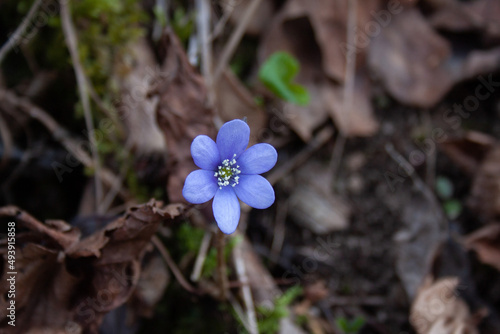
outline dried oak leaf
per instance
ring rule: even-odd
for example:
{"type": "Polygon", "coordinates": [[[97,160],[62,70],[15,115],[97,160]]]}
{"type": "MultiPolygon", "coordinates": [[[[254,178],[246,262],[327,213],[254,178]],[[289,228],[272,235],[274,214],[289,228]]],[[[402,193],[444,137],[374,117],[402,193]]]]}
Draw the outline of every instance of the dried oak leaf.
{"type": "Polygon", "coordinates": [[[487,225],[467,236],[464,241],[466,248],[474,250],[478,255],[479,259],[484,263],[488,264],[494,267],[498,270],[500,270],[500,224],[496,223],[487,225]]]}
{"type": "Polygon", "coordinates": [[[458,286],[459,280],[455,277],[447,277],[435,281],[431,278],[427,276],[426,280],[419,290],[417,295],[412,305],[410,313],[410,322],[418,334],[464,334],[462,333],[474,334],[479,333],[476,327],[477,319],[471,315],[468,307],[464,301],[460,298],[456,291],[458,286]]]}
{"type": "Polygon", "coordinates": [[[48,332],[97,333],[104,314],[125,303],[134,291],[141,273],[141,260],[152,236],[162,221],[172,219],[180,214],[180,206],[172,205],[162,208],[160,204],[152,200],[148,203],[130,208],[126,214],[81,241],[78,231],[62,221],[53,221],[49,224],[44,224],[18,208],[11,206],[0,208],[0,217],[16,222],[16,290],[15,294],[16,316],[16,327],[8,326],[7,307],[10,302],[7,295],[11,286],[6,283],[12,270],[7,261],[7,239],[0,240],[0,251],[3,257],[0,292],[0,333],[11,333],[48,332]]]}
{"type": "Polygon", "coordinates": [[[170,74],[159,84],[155,93],[161,98],[157,108],[157,121],[166,139],[168,154],[168,169],[169,173],[167,191],[170,201],[175,202],[185,202],[182,193],[184,181],[188,174],[196,168],[191,156],[190,147],[193,140],[197,135],[204,134],[215,139],[216,130],[213,123],[214,111],[207,106],[206,101],[207,92],[202,78],[189,63],[187,56],[180,42],[173,32],[168,31],[163,42],[166,55],[162,71],[170,74]]]}

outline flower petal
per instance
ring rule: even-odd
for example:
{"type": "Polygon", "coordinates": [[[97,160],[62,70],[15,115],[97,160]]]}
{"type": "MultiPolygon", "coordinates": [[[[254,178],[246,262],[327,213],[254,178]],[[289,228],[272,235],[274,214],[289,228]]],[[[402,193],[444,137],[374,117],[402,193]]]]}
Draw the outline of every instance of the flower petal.
{"type": "Polygon", "coordinates": [[[275,195],[274,190],[269,182],[263,177],[259,175],[241,175],[239,179],[239,184],[234,187],[234,191],[240,200],[241,200],[248,205],[254,208],[260,209],[264,209],[269,207],[273,204],[275,199],[275,195]]]}
{"type": "Polygon", "coordinates": [[[277,154],[276,150],[272,145],[264,143],[254,145],[249,148],[238,158],[237,162],[240,167],[241,174],[259,174],[264,173],[270,170],[276,164],[277,160],[277,154]]]}
{"type": "Polygon", "coordinates": [[[200,204],[206,202],[212,198],[217,193],[218,187],[216,180],[214,176],[214,171],[200,170],[196,170],[190,173],[187,177],[185,181],[182,193],[185,199],[189,202],[195,204],[200,204]]]}
{"type": "Polygon", "coordinates": [[[228,234],[233,233],[236,229],[239,222],[240,214],[240,205],[237,197],[232,187],[224,187],[218,190],[215,195],[212,207],[213,207],[213,213],[219,228],[223,233],[228,234]]]}
{"type": "Polygon", "coordinates": [[[191,153],[195,164],[202,169],[215,171],[220,163],[221,162],[218,149],[216,143],[209,137],[205,135],[198,135],[193,141],[191,145],[191,153]]]}
{"type": "Polygon", "coordinates": [[[249,143],[250,129],[248,125],[244,121],[236,119],[237,120],[230,121],[224,124],[219,131],[216,140],[217,146],[219,150],[220,156],[221,161],[227,159],[232,159],[235,153],[237,157],[245,150],[249,143]]]}

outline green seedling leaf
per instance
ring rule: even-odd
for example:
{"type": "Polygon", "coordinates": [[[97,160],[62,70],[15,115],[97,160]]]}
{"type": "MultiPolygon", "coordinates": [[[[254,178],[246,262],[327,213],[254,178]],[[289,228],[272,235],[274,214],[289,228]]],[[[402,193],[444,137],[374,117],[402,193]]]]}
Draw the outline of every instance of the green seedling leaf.
{"type": "Polygon", "coordinates": [[[292,81],[299,71],[300,67],[299,61],[287,52],[275,52],[264,62],[259,71],[259,78],[266,87],[276,95],[284,100],[300,105],[307,105],[310,101],[310,95],[306,88],[292,81]]]}
{"type": "Polygon", "coordinates": [[[455,199],[451,199],[453,200],[448,200],[444,202],[443,207],[444,210],[449,219],[455,219],[459,216],[462,211],[462,207],[461,202],[455,199]]]}
{"type": "Polygon", "coordinates": [[[453,194],[453,190],[454,191],[452,182],[447,178],[442,176],[438,176],[436,180],[436,192],[438,196],[442,199],[450,199],[453,194]]]}
{"type": "Polygon", "coordinates": [[[335,320],[337,327],[345,334],[354,334],[358,333],[360,329],[364,326],[365,322],[365,319],[359,316],[352,320],[348,320],[348,319],[344,317],[340,317],[335,320]]]}

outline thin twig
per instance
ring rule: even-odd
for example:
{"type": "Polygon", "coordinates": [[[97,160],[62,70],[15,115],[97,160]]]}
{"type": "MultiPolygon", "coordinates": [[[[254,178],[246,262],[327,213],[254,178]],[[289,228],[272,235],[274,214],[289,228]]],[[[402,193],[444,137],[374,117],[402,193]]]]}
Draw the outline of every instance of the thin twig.
{"type": "Polygon", "coordinates": [[[123,181],[125,178],[128,168],[127,164],[123,164],[120,171],[115,184],[111,186],[106,195],[103,199],[101,203],[99,203],[100,208],[100,212],[108,212],[110,208],[111,205],[120,191],[123,185],[123,181]]]}
{"type": "Polygon", "coordinates": [[[101,203],[103,195],[102,185],[100,181],[100,164],[95,140],[95,132],[90,105],[88,90],[87,80],[82,66],[79,57],[76,32],[72,21],[69,9],[69,4],[65,1],[60,1],[60,8],[62,27],[66,42],[72,60],[77,82],[78,89],[84,113],[93,162],[95,174],[94,180],[95,186],[95,198],[96,196],[95,206],[98,213],[99,213],[99,203],[101,203]]]}
{"type": "MultiPolygon", "coordinates": [[[[343,112],[347,114],[347,118],[346,127],[349,128],[351,119],[350,115],[354,93],[355,82],[356,58],[356,52],[346,52],[345,57],[345,75],[343,97],[343,112]]],[[[336,180],[346,141],[346,134],[339,128],[339,134],[335,143],[330,164],[330,168],[332,180],[329,184],[334,184],[336,180]]],[[[348,45],[355,45],[355,36],[357,21],[357,0],[348,0],[348,16],[346,38],[348,45]]]]}
{"type": "Polygon", "coordinates": [[[278,204],[277,208],[276,221],[270,252],[270,259],[276,264],[279,260],[280,253],[283,245],[285,233],[285,223],[288,211],[288,201],[286,200],[283,202],[278,204]]]}
{"type": "Polygon", "coordinates": [[[227,300],[228,284],[226,265],[225,254],[224,250],[225,246],[225,235],[222,231],[218,230],[217,233],[216,247],[217,251],[217,262],[218,276],[221,300],[227,300]]]}
{"type": "Polygon", "coordinates": [[[241,286],[242,293],[243,299],[245,306],[249,326],[249,330],[250,334],[258,334],[258,329],[255,309],[252,296],[251,289],[249,285],[249,280],[246,271],[245,264],[242,258],[241,242],[234,247],[233,254],[233,259],[235,264],[236,272],[242,285],[241,286]]]}
{"type": "MultiPolygon", "coordinates": [[[[54,138],[62,144],[64,148],[84,165],[89,168],[94,168],[92,158],[83,150],[81,141],[75,139],[70,136],[68,131],[59,124],[45,111],[27,100],[22,98],[11,92],[0,88],[0,101],[8,104],[27,114],[44,125],[54,138]]],[[[103,168],[99,176],[105,184],[112,187],[119,179],[109,170],[103,168]]],[[[119,193],[122,198],[126,200],[130,199],[131,197],[127,190],[122,188],[119,193]]]]}
{"type": "Polygon", "coordinates": [[[243,36],[248,25],[253,17],[259,6],[262,0],[253,0],[246,9],[245,15],[241,20],[239,24],[230,37],[223,50],[221,54],[220,59],[214,73],[213,78],[212,77],[213,82],[217,82],[223,72],[227,66],[233,55],[240,41],[243,36]]]}
{"type": "Polygon", "coordinates": [[[195,263],[193,271],[190,277],[191,281],[196,282],[198,281],[201,275],[203,267],[208,251],[212,237],[212,232],[207,230],[205,233],[201,243],[197,257],[195,261],[195,263]]]}
{"type": "Polygon", "coordinates": [[[214,83],[212,76],[212,43],[209,37],[210,33],[211,14],[210,1],[208,0],[196,0],[196,6],[198,14],[197,17],[198,41],[201,46],[202,57],[201,60],[201,68],[203,76],[205,79],[206,85],[208,89],[208,105],[212,106],[215,100],[214,83]]]}
{"type": "Polygon", "coordinates": [[[123,133],[124,132],[122,124],[119,122],[117,117],[114,111],[107,106],[105,104],[99,96],[93,87],[87,77],[87,87],[91,98],[99,109],[110,119],[117,128],[119,133],[123,133]]]}
{"type": "Polygon", "coordinates": [[[224,9],[223,8],[224,12],[222,16],[218,21],[212,32],[209,37],[210,41],[214,41],[222,32],[228,20],[234,11],[235,5],[232,3],[228,5],[229,9],[224,9]]]}
{"type": "Polygon", "coordinates": [[[4,59],[8,52],[14,48],[19,41],[21,37],[25,32],[32,20],[43,0],[36,0],[31,7],[28,13],[25,17],[22,22],[4,45],[0,49],[0,65],[4,59]]]}
{"type": "Polygon", "coordinates": [[[401,168],[406,172],[411,179],[416,189],[422,193],[429,201],[434,203],[438,203],[438,201],[434,194],[421,179],[417,174],[413,166],[398,152],[397,152],[392,143],[387,143],[385,146],[385,150],[394,161],[398,163],[401,168]]]}
{"type": "Polygon", "coordinates": [[[157,236],[152,236],[152,242],[158,250],[168,266],[177,280],[181,285],[184,289],[192,293],[198,294],[199,292],[186,280],[177,266],[171,257],[170,254],[161,241],[157,236]]]}
{"type": "Polygon", "coordinates": [[[322,146],[327,142],[333,137],[334,131],[330,127],[326,127],[319,132],[313,139],[309,141],[308,145],[300,152],[292,158],[288,160],[282,165],[274,169],[268,176],[268,180],[273,186],[286,175],[306,162],[314,152],[322,146]]]}
{"type": "Polygon", "coordinates": [[[228,295],[228,299],[238,317],[245,328],[249,333],[250,331],[250,326],[245,316],[241,306],[239,304],[235,297],[229,292],[228,295]]]}

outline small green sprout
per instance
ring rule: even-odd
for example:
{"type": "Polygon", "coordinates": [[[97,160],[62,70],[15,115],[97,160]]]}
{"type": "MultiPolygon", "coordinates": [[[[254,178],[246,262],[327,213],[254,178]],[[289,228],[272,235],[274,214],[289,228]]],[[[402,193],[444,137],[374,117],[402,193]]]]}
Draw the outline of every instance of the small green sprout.
{"type": "Polygon", "coordinates": [[[310,101],[310,95],[306,88],[292,81],[300,69],[300,65],[297,59],[287,52],[275,52],[264,62],[259,71],[259,78],[266,87],[276,95],[284,100],[300,105],[307,105],[310,101]]]}
{"type": "Polygon", "coordinates": [[[365,319],[359,316],[352,320],[348,320],[347,318],[343,317],[338,317],[335,321],[338,328],[345,334],[357,334],[362,327],[363,327],[365,323],[365,319]]]}

